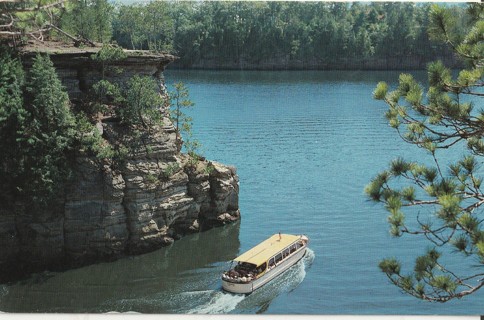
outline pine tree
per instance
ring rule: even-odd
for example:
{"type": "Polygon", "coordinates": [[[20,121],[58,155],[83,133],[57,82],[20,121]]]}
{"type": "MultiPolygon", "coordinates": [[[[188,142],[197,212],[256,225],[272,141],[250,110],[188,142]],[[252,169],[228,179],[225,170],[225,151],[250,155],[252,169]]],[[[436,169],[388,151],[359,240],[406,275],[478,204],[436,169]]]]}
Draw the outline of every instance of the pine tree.
{"type": "MultiPolygon", "coordinates": [[[[193,107],[194,103],[189,99],[189,93],[186,87],[183,82],[179,82],[174,84],[174,89],[171,93],[170,96],[172,103],[171,105],[170,116],[171,121],[174,123],[177,136],[176,140],[177,146],[181,149],[182,143],[182,133],[185,134],[187,139],[190,140],[192,133],[192,118],[187,115],[183,112],[183,109],[193,107]]],[[[197,144],[194,144],[195,148],[196,148],[197,144]]]]}
{"type": "Polygon", "coordinates": [[[14,189],[11,187],[17,179],[18,173],[17,168],[22,150],[18,146],[17,137],[16,133],[19,127],[19,124],[26,120],[27,113],[23,104],[23,93],[22,89],[25,81],[25,76],[20,62],[11,58],[10,56],[5,54],[0,60],[0,151],[0,175],[2,178],[0,182],[0,201],[6,204],[13,203],[10,198],[14,196],[14,189]]]}
{"type": "Polygon", "coordinates": [[[0,2],[0,41],[5,40],[20,39],[23,37],[28,37],[40,40],[43,40],[45,35],[49,32],[56,23],[63,10],[64,5],[67,0],[44,0],[40,1],[26,0],[5,0],[0,2]]]}
{"type": "Polygon", "coordinates": [[[34,203],[46,205],[52,197],[56,195],[71,173],[69,159],[72,146],[76,138],[75,126],[76,126],[75,118],[72,113],[68,96],[63,87],[48,56],[38,55],[34,60],[33,65],[27,77],[25,88],[25,99],[24,104],[25,116],[18,124],[17,130],[9,133],[16,135],[17,147],[22,152],[18,160],[18,165],[15,171],[19,174],[16,187],[20,194],[26,197],[34,203]]]}
{"type": "Polygon", "coordinates": [[[400,75],[398,88],[389,92],[387,83],[380,82],[374,92],[374,98],[385,101],[389,108],[386,115],[391,127],[395,128],[404,141],[427,150],[435,163],[431,166],[398,158],[392,162],[389,169],[377,175],[365,189],[369,198],[384,205],[389,214],[388,219],[393,236],[412,235],[428,240],[431,247],[422,255],[416,258],[413,271],[406,275],[402,274],[400,262],[394,258],[384,259],[379,266],[393,284],[412,296],[425,300],[442,302],[472,294],[484,286],[484,243],[483,214],[484,194],[481,189],[482,178],[479,174],[479,164],[484,153],[484,112],[482,108],[484,64],[484,7],[478,4],[469,6],[467,20],[467,31],[465,35],[458,33],[458,21],[449,9],[434,5],[430,12],[429,34],[431,38],[448,44],[466,65],[456,77],[439,61],[432,63],[428,66],[429,87],[425,96],[423,87],[409,74],[400,75]],[[460,161],[444,166],[439,159],[437,150],[453,148],[462,143],[466,144],[469,152],[460,161]],[[440,259],[444,250],[461,255],[464,267],[459,270],[452,270],[442,263],[440,259]],[[407,222],[405,208],[417,206],[423,208],[413,222],[407,222]],[[464,270],[475,270],[467,275],[464,270]],[[402,187],[402,180],[409,185],[402,187]]]}

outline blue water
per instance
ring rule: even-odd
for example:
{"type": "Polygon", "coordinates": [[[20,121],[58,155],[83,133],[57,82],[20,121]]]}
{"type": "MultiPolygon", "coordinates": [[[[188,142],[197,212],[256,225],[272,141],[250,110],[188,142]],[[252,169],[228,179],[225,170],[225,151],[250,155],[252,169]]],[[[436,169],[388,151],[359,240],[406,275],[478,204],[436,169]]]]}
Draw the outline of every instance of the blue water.
{"type": "MultiPolygon", "coordinates": [[[[410,160],[431,161],[425,152],[403,143],[384,119],[385,104],[371,99],[376,82],[383,80],[395,85],[399,72],[297,72],[183,71],[167,70],[165,74],[167,84],[182,80],[190,89],[190,97],[197,105],[189,112],[194,120],[193,134],[203,145],[201,152],[209,159],[236,166],[240,179],[240,205],[242,220],[237,224],[186,237],[171,246],[149,254],[58,273],[45,273],[12,285],[0,287],[0,310],[19,312],[85,312],[130,311],[150,313],[335,314],[460,314],[475,315],[484,313],[484,291],[462,299],[442,304],[423,302],[400,292],[378,269],[378,262],[384,257],[397,256],[404,264],[404,270],[410,271],[415,257],[424,252],[428,243],[409,237],[395,239],[390,236],[384,208],[367,200],[363,192],[364,186],[393,159],[400,156],[410,160]],[[228,294],[220,290],[219,274],[227,267],[226,262],[278,231],[285,233],[306,233],[311,241],[309,254],[284,275],[247,297],[228,294]]],[[[463,148],[454,148],[451,153],[441,155],[446,159],[456,159],[465,153],[463,148]]],[[[451,265],[457,266],[466,259],[443,257],[451,265]]],[[[425,73],[417,73],[420,81],[425,82],[425,73]]]]}
{"type": "MultiPolygon", "coordinates": [[[[363,192],[364,186],[393,159],[400,155],[409,160],[432,161],[426,152],[402,142],[384,118],[385,104],[372,99],[372,92],[379,80],[395,84],[400,72],[344,72],[306,71],[302,72],[172,71],[166,72],[167,84],[182,80],[189,88],[191,99],[197,104],[191,113],[194,119],[194,134],[203,144],[202,152],[209,158],[236,166],[240,177],[240,205],[242,216],[240,231],[241,251],[249,248],[266,236],[279,231],[290,233],[305,233],[309,235],[315,258],[303,281],[291,293],[282,293],[272,301],[266,313],[336,314],[484,314],[483,291],[463,300],[442,304],[423,302],[403,294],[378,270],[378,263],[383,257],[394,256],[409,263],[405,265],[410,272],[415,257],[426,249],[427,243],[411,239],[395,239],[389,235],[386,211],[381,206],[368,201],[363,192]]],[[[444,155],[446,159],[458,159],[465,151],[458,147],[453,153],[444,155]]],[[[417,72],[417,78],[425,84],[425,72],[417,72]]],[[[236,308],[234,312],[245,312],[244,308],[236,308]]]]}

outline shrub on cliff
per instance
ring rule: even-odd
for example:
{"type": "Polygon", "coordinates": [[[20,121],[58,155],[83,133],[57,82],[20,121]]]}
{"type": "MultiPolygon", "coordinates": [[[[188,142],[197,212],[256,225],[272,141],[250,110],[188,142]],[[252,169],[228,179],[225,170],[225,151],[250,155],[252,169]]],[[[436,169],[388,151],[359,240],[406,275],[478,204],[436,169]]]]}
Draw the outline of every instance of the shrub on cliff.
{"type": "Polygon", "coordinates": [[[117,112],[123,122],[128,125],[141,126],[145,129],[148,129],[161,121],[162,115],[161,108],[164,102],[160,94],[160,90],[158,85],[154,79],[150,77],[141,77],[136,75],[129,80],[127,84],[127,88],[123,96],[122,105],[119,107],[117,112]]]}

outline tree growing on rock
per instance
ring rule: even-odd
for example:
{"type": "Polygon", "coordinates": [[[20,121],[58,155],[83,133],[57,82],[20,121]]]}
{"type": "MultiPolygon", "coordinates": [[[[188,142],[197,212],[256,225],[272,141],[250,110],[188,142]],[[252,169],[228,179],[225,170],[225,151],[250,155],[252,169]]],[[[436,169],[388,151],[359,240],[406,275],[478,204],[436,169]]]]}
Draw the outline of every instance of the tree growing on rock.
{"type": "Polygon", "coordinates": [[[198,142],[192,139],[192,118],[187,115],[183,112],[183,109],[194,107],[194,103],[189,98],[189,92],[187,87],[182,82],[174,83],[174,90],[170,94],[170,98],[172,102],[170,113],[170,120],[174,123],[177,136],[176,139],[176,143],[179,149],[181,149],[183,143],[184,144],[189,154],[195,155],[196,149],[200,146],[198,142]],[[185,135],[185,142],[182,141],[182,134],[185,135]]]}
{"type": "Polygon", "coordinates": [[[62,85],[48,56],[39,55],[34,58],[32,67],[26,74],[19,61],[4,53],[0,60],[0,147],[1,151],[0,156],[0,200],[7,204],[14,204],[16,199],[31,205],[48,206],[53,199],[61,194],[62,189],[71,174],[72,164],[71,160],[80,152],[99,154],[105,152],[102,140],[97,130],[82,112],[73,112],[67,93],[62,85]]]}
{"type": "Polygon", "coordinates": [[[413,271],[404,275],[401,263],[395,258],[385,259],[378,265],[392,283],[408,294],[424,300],[442,302],[472,294],[484,286],[484,243],[483,214],[484,196],[481,173],[479,166],[484,155],[484,112],[482,108],[484,61],[484,6],[477,4],[468,8],[466,35],[455,33],[457,22],[448,9],[433,5],[430,14],[430,26],[428,31],[431,38],[447,43],[462,60],[466,67],[460,71],[456,77],[440,62],[431,63],[428,67],[429,87],[425,96],[423,87],[409,74],[400,75],[398,88],[390,92],[386,83],[380,82],[374,92],[374,98],[385,102],[389,108],[386,115],[391,127],[395,128],[404,141],[427,150],[433,160],[433,165],[427,165],[398,158],[391,163],[390,168],[377,175],[364,189],[371,200],[384,204],[393,236],[411,235],[425,238],[431,247],[420,256],[416,257],[413,271]],[[438,149],[456,148],[460,144],[466,144],[468,152],[461,160],[444,166],[438,155],[438,149]],[[452,270],[442,262],[443,252],[462,256],[462,268],[452,270]],[[404,212],[408,207],[417,207],[421,209],[417,215],[409,217],[415,221],[408,222],[404,212]]]}
{"type": "Polygon", "coordinates": [[[70,173],[68,162],[68,157],[77,138],[76,120],[70,109],[68,97],[60,82],[49,58],[45,56],[38,55],[34,60],[30,71],[25,77],[20,63],[8,57],[2,59],[0,86],[0,126],[2,153],[0,160],[5,179],[2,183],[3,187],[9,188],[11,195],[25,199],[37,204],[46,204],[57,192],[70,173]]]}
{"type": "Polygon", "coordinates": [[[160,122],[162,118],[161,108],[164,102],[161,96],[159,87],[155,80],[151,77],[141,77],[136,75],[128,81],[127,88],[124,98],[124,102],[121,108],[119,108],[118,113],[124,123],[128,124],[141,126],[146,129],[160,122]]]}

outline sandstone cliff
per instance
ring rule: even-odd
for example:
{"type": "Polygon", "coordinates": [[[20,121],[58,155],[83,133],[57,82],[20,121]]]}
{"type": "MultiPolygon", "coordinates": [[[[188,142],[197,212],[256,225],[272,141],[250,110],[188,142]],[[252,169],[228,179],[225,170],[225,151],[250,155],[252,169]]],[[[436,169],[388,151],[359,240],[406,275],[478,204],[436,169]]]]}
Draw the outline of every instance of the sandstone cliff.
{"type": "MultiPolygon", "coordinates": [[[[162,125],[152,129],[144,138],[145,147],[129,158],[120,166],[114,166],[109,163],[101,163],[88,156],[81,156],[76,159],[75,178],[64,188],[64,194],[59,195],[58,202],[47,210],[33,212],[19,202],[14,211],[0,206],[0,242],[2,246],[0,257],[0,281],[6,281],[15,270],[21,272],[41,269],[45,267],[59,267],[96,260],[102,258],[115,258],[123,255],[150,251],[170,243],[187,233],[197,232],[204,228],[239,220],[238,197],[238,178],[235,168],[204,160],[193,166],[186,165],[189,157],[179,152],[176,142],[176,131],[169,118],[165,117],[162,125]]],[[[23,63],[28,67],[33,53],[37,51],[49,52],[57,71],[73,101],[81,99],[91,85],[101,78],[99,66],[89,57],[100,48],[75,49],[51,46],[47,48],[31,48],[24,53],[23,63]]],[[[111,81],[121,81],[135,74],[150,75],[158,79],[164,88],[163,71],[165,66],[174,60],[174,56],[163,54],[149,54],[137,51],[127,51],[129,57],[116,63],[124,69],[123,73],[111,75],[111,81]]],[[[107,117],[99,120],[97,126],[107,143],[116,143],[120,124],[107,117]]]]}

